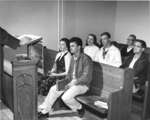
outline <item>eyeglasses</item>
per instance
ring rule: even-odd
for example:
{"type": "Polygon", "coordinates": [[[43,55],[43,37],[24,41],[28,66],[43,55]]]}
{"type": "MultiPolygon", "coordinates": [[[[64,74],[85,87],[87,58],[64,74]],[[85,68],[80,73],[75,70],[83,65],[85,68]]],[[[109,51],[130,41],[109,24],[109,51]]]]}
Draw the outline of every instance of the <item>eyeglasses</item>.
{"type": "Polygon", "coordinates": [[[142,46],[136,45],[133,46],[135,47],[142,48],[142,46]]]}

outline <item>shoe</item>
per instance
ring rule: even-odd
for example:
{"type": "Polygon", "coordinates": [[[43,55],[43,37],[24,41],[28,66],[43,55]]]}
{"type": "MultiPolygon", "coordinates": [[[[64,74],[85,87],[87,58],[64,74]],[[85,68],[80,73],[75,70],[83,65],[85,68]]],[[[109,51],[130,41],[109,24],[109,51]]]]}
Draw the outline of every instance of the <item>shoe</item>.
{"type": "Polygon", "coordinates": [[[142,102],[144,101],[144,91],[140,90],[139,90],[135,93],[133,93],[133,99],[137,101],[142,102]]]}
{"type": "Polygon", "coordinates": [[[47,113],[43,114],[42,112],[38,112],[38,118],[48,118],[49,117],[49,113],[47,113]]]}
{"type": "Polygon", "coordinates": [[[84,116],[85,110],[83,107],[82,108],[77,110],[79,117],[82,118],[84,116]]]}
{"type": "Polygon", "coordinates": [[[40,112],[38,112],[38,119],[40,117],[42,113],[40,112]]]}

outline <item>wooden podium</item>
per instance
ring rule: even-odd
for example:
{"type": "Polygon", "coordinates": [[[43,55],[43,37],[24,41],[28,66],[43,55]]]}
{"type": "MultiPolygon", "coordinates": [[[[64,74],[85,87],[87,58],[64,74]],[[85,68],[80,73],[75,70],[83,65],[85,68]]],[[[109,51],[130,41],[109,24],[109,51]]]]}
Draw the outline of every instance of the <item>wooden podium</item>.
{"type": "Polygon", "coordinates": [[[13,84],[14,102],[14,120],[37,120],[37,85],[37,79],[38,81],[37,74],[37,66],[38,60],[17,60],[13,61],[13,84]]]}

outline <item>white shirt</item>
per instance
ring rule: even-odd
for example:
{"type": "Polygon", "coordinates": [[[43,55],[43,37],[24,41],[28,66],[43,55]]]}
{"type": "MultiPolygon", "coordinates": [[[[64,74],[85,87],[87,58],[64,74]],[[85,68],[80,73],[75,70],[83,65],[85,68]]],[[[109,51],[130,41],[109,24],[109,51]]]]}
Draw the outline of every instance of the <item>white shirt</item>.
{"type": "Polygon", "coordinates": [[[132,49],[132,47],[127,47],[127,52],[130,52],[132,49]]]}
{"type": "Polygon", "coordinates": [[[71,60],[71,56],[70,52],[67,51],[64,51],[65,52],[61,52],[57,53],[56,57],[55,58],[55,63],[58,58],[60,59],[62,58],[64,54],[66,54],[65,56],[64,57],[65,65],[65,69],[66,71],[64,72],[68,73],[71,60]],[[67,52],[68,52],[67,55],[66,52],[67,52]],[[59,58],[59,57],[60,57],[61,58],[59,58]]]}
{"type": "Polygon", "coordinates": [[[103,56],[103,47],[98,51],[94,60],[95,61],[97,62],[106,64],[117,67],[120,67],[121,63],[122,65],[120,50],[116,47],[113,45],[110,46],[110,47],[106,49],[107,53],[106,53],[104,58],[103,56]]]}
{"type": "Polygon", "coordinates": [[[130,63],[129,68],[132,68],[133,70],[133,67],[136,62],[139,58],[140,57],[133,57],[132,61],[130,63]]]}
{"type": "Polygon", "coordinates": [[[93,61],[95,57],[97,52],[98,52],[99,48],[97,46],[93,45],[94,46],[85,46],[84,51],[84,53],[91,57],[91,58],[93,61]]]}

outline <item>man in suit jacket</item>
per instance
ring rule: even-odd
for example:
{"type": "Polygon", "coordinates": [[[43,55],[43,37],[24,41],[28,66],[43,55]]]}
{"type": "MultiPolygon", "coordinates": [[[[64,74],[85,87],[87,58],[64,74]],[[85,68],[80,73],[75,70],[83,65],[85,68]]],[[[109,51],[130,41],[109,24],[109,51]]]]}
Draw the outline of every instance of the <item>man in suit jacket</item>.
{"type": "Polygon", "coordinates": [[[120,67],[124,68],[128,67],[134,70],[134,81],[135,89],[133,89],[134,94],[135,92],[140,94],[144,94],[142,93],[144,92],[142,88],[144,87],[147,76],[148,64],[148,56],[144,51],[146,47],[146,43],[142,40],[136,39],[134,43],[134,50],[133,48],[134,55],[130,55],[126,61],[124,61],[123,65],[120,67]]]}
{"type": "Polygon", "coordinates": [[[129,56],[133,55],[134,53],[133,52],[133,48],[134,40],[136,40],[136,36],[132,34],[130,34],[127,39],[127,45],[126,46],[122,48],[121,53],[122,61],[126,60],[124,59],[127,58],[129,56]]]}

